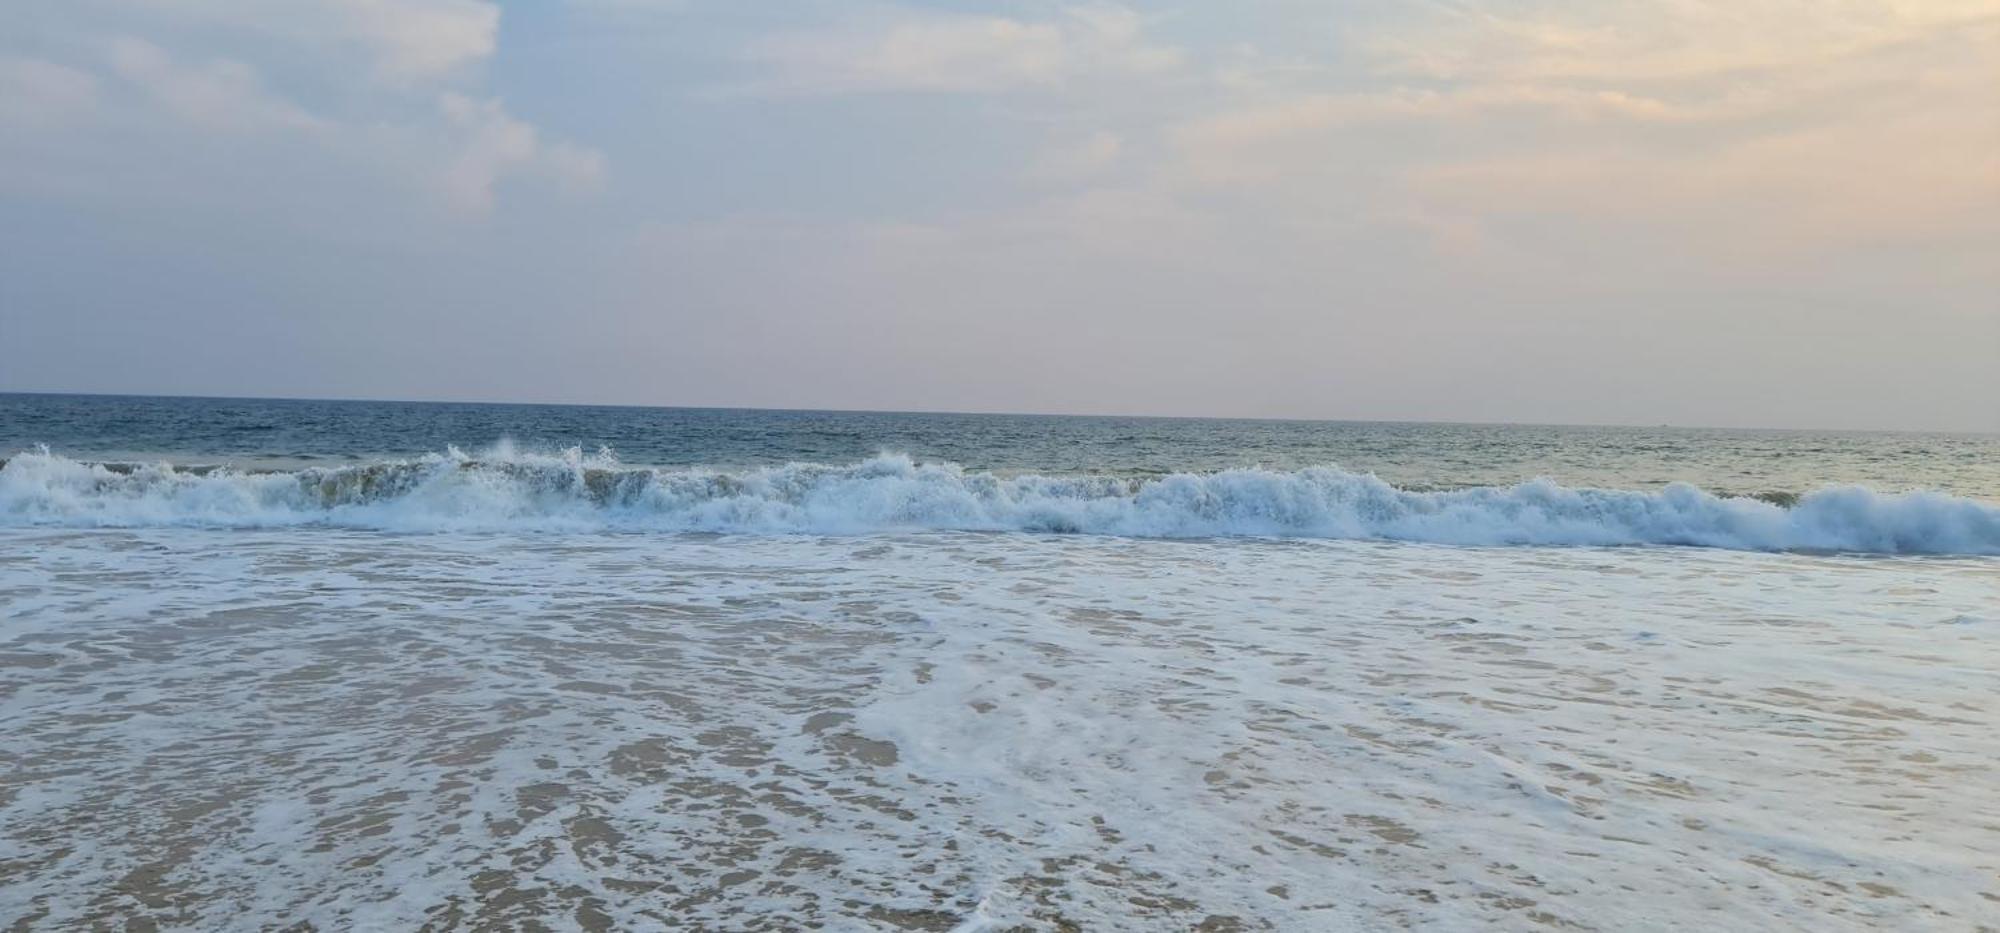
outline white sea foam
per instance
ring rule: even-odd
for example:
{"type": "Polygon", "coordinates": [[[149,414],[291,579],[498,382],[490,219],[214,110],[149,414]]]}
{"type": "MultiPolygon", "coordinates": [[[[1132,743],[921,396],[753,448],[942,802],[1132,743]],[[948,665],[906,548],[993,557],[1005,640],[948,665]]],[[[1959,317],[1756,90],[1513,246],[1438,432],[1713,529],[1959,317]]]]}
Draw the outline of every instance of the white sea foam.
{"type": "Polygon", "coordinates": [[[2000,630],[2000,599],[2000,559],[1871,559],[1693,549],[1456,548],[1372,542],[931,533],[833,537],[548,534],[402,535],[320,528],[238,532],[0,528],[0,867],[0,929],[423,929],[972,930],[1971,929],[1990,918],[2000,796],[2000,630]]]}
{"type": "Polygon", "coordinates": [[[280,527],[306,525],[401,531],[548,529],[844,534],[915,530],[974,530],[1160,537],[1258,536],[1398,540],[1467,545],[1690,545],[1749,550],[1812,550],[1920,554],[2000,554],[2000,505],[1935,492],[1883,493],[1859,487],[1827,488],[1805,494],[1788,507],[1757,499],[1720,497],[1682,483],[1653,492],[1564,487],[1546,478],[1509,486],[1416,492],[1331,466],[1287,472],[1245,469],[1134,480],[1109,476],[1002,476],[888,454],[850,465],[796,464],[738,471],[646,469],[621,466],[609,453],[544,455],[498,449],[473,457],[454,449],[421,459],[292,472],[189,471],[162,464],[114,468],[39,451],[17,455],[0,468],[0,524],[86,527],[280,527]]]}

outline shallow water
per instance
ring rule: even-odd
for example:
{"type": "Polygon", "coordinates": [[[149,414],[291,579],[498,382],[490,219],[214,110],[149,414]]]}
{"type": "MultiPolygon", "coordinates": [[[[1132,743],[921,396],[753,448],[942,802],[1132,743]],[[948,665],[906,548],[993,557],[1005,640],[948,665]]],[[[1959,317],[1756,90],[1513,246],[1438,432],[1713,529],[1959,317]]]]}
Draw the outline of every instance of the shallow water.
{"type": "Polygon", "coordinates": [[[1173,540],[951,532],[828,537],[665,534],[386,534],[373,531],[0,528],[0,923],[52,929],[141,922],[191,929],[480,927],[826,929],[1373,929],[1395,927],[1970,929],[2000,921],[2000,563],[1991,558],[1822,556],[1671,548],[1460,548],[1408,543],[1259,539],[1173,540]]]}

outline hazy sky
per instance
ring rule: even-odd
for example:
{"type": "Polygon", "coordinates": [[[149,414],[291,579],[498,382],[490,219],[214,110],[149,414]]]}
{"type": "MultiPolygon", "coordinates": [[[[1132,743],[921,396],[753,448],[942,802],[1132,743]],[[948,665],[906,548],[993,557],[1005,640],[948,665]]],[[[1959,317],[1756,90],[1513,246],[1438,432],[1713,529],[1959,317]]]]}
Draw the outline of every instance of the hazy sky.
{"type": "Polygon", "coordinates": [[[21,0],[0,32],[0,389],[813,407],[2000,430],[2000,0],[1574,0],[1109,4],[366,0],[21,0]]]}

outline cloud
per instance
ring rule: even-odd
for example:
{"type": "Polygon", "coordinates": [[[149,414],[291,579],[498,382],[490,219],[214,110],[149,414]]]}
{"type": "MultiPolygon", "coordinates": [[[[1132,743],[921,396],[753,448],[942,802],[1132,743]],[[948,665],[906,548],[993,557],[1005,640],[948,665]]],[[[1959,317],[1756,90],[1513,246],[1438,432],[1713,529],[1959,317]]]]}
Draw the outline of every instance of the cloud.
{"type": "Polygon", "coordinates": [[[400,83],[445,79],[490,57],[495,52],[501,12],[496,4],[482,0],[289,0],[279,10],[263,0],[115,0],[113,4],[155,13],[177,23],[203,25],[280,41],[296,51],[323,58],[340,58],[358,50],[376,76],[400,83]]]}
{"type": "Polygon", "coordinates": [[[1045,150],[1036,160],[1030,171],[1034,177],[1049,181],[1073,180],[1099,174],[1108,170],[1117,163],[1124,148],[1122,137],[1108,131],[1098,131],[1080,139],[1068,141],[1045,150]]]}
{"type": "Polygon", "coordinates": [[[126,37],[111,41],[107,57],[112,71],[170,112],[188,122],[204,128],[233,132],[252,132],[270,130],[313,130],[325,127],[325,123],[294,104],[264,91],[255,68],[238,61],[218,59],[192,64],[181,62],[159,47],[144,40],[126,37]]]}
{"type": "Polygon", "coordinates": [[[98,80],[85,71],[41,59],[0,54],[0,123],[30,126],[46,126],[79,120],[96,106],[98,95],[98,80]]]}
{"type": "Polygon", "coordinates": [[[1671,3],[1575,3],[1540,0],[1497,8],[1489,4],[1439,6],[1414,24],[1373,35],[1360,44],[1390,70],[1440,79],[1638,83],[1742,78],[1755,74],[1820,65],[2000,20],[2000,11],[1991,0],[1893,0],[1889,3],[1810,0],[1681,0],[1671,3]]]}
{"type": "Polygon", "coordinates": [[[1785,0],[1689,3],[1453,5],[1440,15],[1385,26],[1354,39],[1373,71],[1339,90],[1251,89],[1231,105],[1176,122],[1166,130],[1171,160],[1161,171],[1168,186],[1240,196],[1280,212],[1340,211],[1422,219],[1460,245],[1505,243],[1479,231],[1533,219],[1541,236],[1568,236],[1585,243],[1659,235],[1683,253],[1726,264],[1789,250],[1798,257],[1851,243],[1919,242],[1992,232],[2000,194],[2000,97],[1995,97],[1992,62],[2000,58],[2000,15],[1992,3],[1801,4],[1785,0]]]}
{"type": "MultiPolygon", "coordinates": [[[[0,39],[0,121],[15,138],[0,146],[0,170],[36,178],[11,187],[111,194],[116,185],[131,185],[133,196],[197,195],[228,175],[314,173],[323,185],[345,179],[359,192],[422,188],[463,217],[489,214],[507,178],[537,179],[563,191],[591,192],[603,183],[605,158],[594,149],[547,137],[536,126],[479,92],[473,66],[495,54],[499,7],[483,0],[298,0],[279,12],[252,0],[103,0],[127,34],[106,36],[99,6],[64,7],[33,23],[33,47],[49,49],[54,58],[10,54],[0,39]],[[212,137],[261,137],[257,148],[238,146],[231,157],[245,161],[239,172],[211,171],[212,137]]],[[[230,191],[205,195],[228,204],[230,191]]]]}
{"type": "Polygon", "coordinates": [[[500,15],[499,6],[477,0],[345,0],[336,4],[347,36],[370,47],[381,74],[400,79],[416,79],[440,77],[489,57],[495,52],[500,15]]]}
{"type": "Polygon", "coordinates": [[[1178,50],[1145,43],[1140,16],[1120,6],[1073,7],[1046,21],[1028,21],[1009,18],[910,12],[884,22],[768,37],[752,44],[745,58],[769,73],[752,89],[778,93],[823,94],[875,92],[978,92],[1030,87],[1056,87],[1085,75],[1151,75],[1174,67],[1181,60],[1178,50]]]}
{"type": "Polygon", "coordinates": [[[442,94],[438,107],[459,140],[459,152],[441,175],[444,194],[458,208],[475,213],[486,213],[494,207],[496,185],[506,176],[519,174],[546,179],[565,189],[576,191],[595,190],[602,182],[605,161],[600,153],[565,142],[544,143],[535,127],[508,114],[499,100],[478,100],[456,93],[442,94]]]}
{"type": "Polygon", "coordinates": [[[1288,94],[1275,100],[1228,109],[1179,122],[1165,132],[1179,161],[1173,168],[1187,181],[1212,185],[1283,182],[1329,164],[1349,165],[1384,147],[1379,140],[1394,140],[1401,157],[1421,157],[1443,152],[1462,153],[1496,145],[1505,148],[1509,139],[1600,141],[1633,132],[1700,123],[1720,115],[1673,101],[1621,92],[1526,85],[1478,85],[1448,89],[1402,88],[1356,92],[1288,94]]]}

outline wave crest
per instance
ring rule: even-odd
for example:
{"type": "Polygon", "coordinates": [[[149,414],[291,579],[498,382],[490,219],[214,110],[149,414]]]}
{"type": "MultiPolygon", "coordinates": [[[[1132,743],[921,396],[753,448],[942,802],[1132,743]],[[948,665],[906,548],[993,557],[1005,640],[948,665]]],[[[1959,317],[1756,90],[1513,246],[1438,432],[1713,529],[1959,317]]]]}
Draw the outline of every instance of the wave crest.
{"type": "Polygon", "coordinates": [[[1263,536],[1403,540],[1465,545],[1689,545],[1752,550],[1807,550],[1923,554],[2000,554],[2000,506],[1935,492],[1883,494],[1860,487],[1828,488],[1804,495],[1788,506],[1758,499],[1717,497],[1684,483],[1649,492],[1564,487],[1544,478],[1512,486],[1439,491],[1405,491],[1371,476],[1323,466],[1288,472],[1248,469],[1137,480],[1106,476],[1002,476],[888,454],[850,465],[796,464],[735,472],[622,467],[610,453],[523,454],[504,448],[476,458],[455,449],[418,459],[272,473],[179,469],[165,463],[119,467],[73,460],[41,448],[0,464],[0,524],[120,527],[174,526],[269,527],[316,525],[398,531],[494,530],[528,528],[844,534],[899,530],[978,530],[1164,537],[1263,536]]]}

